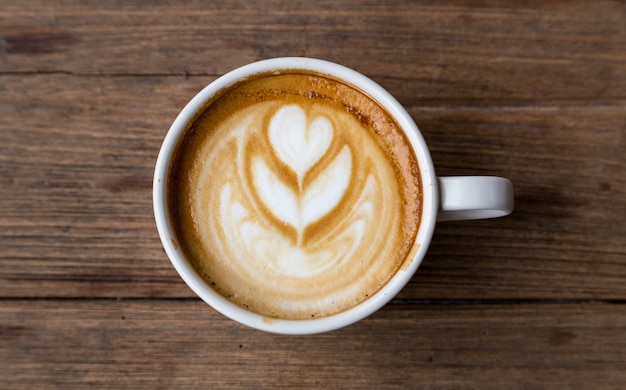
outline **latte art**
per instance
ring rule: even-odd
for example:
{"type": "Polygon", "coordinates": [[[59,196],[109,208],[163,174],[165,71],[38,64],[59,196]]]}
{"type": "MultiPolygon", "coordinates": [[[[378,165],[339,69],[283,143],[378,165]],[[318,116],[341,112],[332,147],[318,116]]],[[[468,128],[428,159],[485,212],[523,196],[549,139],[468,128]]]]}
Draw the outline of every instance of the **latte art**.
{"type": "Polygon", "coordinates": [[[237,304],[268,317],[299,319],[326,316],[348,309],[376,292],[398,271],[411,249],[419,220],[420,193],[415,158],[403,164],[409,147],[394,124],[375,103],[349,87],[319,76],[299,75],[266,76],[239,86],[211,104],[189,130],[178,151],[172,194],[172,212],[181,223],[177,237],[199,273],[220,293],[237,304]],[[346,106],[346,98],[361,106],[346,106]]]}
{"type": "Polygon", "coordinates": [[[352,156],[349,148],[346,144],[329,165],[304,189],[303,184],[304,175],[327,153],[333,137],[333,128],[330,121],[322,116],[313,119],[308,127],[306,115],[298,105],[290,105],[281,108],[274,114],[269,127],[269,139],[276,156],[296,174],[297,187],[290,186],[282,181],[268,166],[262,157],[256,156],[252,163],[252,174],[255,190],[266,207],[278,218],[296,229],[298,246],[301,246],[303,231],[308,225],[320,219],[337,206],[347,189],[350,181],[352,166],[352,156]]]}

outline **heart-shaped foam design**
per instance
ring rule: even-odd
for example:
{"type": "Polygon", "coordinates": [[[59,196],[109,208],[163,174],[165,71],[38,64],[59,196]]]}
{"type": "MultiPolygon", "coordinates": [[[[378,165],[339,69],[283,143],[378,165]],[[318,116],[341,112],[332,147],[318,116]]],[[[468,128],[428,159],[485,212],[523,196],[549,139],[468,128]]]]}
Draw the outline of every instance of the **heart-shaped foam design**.
{"type": "Polygon", "coordinates": [[[306,114],[302,108],[296,105],[288,105],[279,109],[272,118],[269,127],[269,140],[277,156],[296,173],[300,184],[306,172],[318,162],[328,150],[333,138],[333,127],[331,122],[323,116],[316,117],[308,125],[306,114]]]}
{"type": "Polygon", "coordinates": [[[293,226],[298,232],[299,238],[307,225],[320,219],[338,205],[349,185],[352,167],[352,154],[348,146],[344,146],[341,151],[328,166],[307,188],[303,193],[296,193],[281,181],[280,177],[273,172],[261,157],[252,158],[252,169],[254,181],[254,187],[263,203],[277,218],[293,226]]]}

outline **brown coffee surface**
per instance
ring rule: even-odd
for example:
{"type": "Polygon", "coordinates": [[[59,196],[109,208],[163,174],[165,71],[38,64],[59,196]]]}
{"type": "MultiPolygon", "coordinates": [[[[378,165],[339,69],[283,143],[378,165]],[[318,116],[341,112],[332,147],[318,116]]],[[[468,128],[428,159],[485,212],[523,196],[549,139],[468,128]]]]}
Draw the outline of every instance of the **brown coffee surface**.
{"type": "Polygon", "coordinates": [[[397,124],[383,108],[359,90],[327,76],[294,70],[258,75],[220,92],[188,128],[177,148],[170,168],[168,206],[175,225],[178,244],[208,284],[235,304],[268,317],[288,319],[307,319],[327,316],[349,309],[376,293],[402,266],[413,247],[421,215],[421,188],[418,163],[408,141],[397,124]]]}

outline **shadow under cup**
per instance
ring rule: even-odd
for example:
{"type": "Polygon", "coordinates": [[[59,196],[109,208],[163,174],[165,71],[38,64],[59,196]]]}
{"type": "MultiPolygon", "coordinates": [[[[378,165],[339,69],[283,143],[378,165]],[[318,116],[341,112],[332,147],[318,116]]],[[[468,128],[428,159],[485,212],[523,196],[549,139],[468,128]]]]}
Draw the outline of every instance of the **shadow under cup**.
{"type": "MultiPolygon", "coordinates": [[[[278,58],[249,64],[224,75],[199,92],[183,109],[173,123],[164,140],[156,164],[153,188],[153,201],[156,224],[164,249],[178,273],[194,292],[207,303],[222,314],[245,325],[269,332],[287,334],[310,334],[333,330],[349,325],[366,317],[382,307],[398,293],[412,277],[424,257],[434,230],[438,209],[437,180],[429,153],[424,140],[415,123],[403,107],[386,91],[373,81],[357,72],[337,64],[315,59],[301,58],[278,58]],[[189,259],[188,252],[180,242],[178,221],[169,210],[171,192],[170,187],[175,184],[171,174],[181,142],[192,125],[206,108],[234,86],[258,76],[294,72],[294,70],[330,78],[359,91],[384,110],[401,130],[410,147],[419,167],[421,210],[411,247],[406,253],[391,277],[370,296],[349,308],[327,316],[293,319],[281,319],[275,315],[259,314],[227,298],[224,293],[213,288],[210,280],[203,277],[189,259]]],[[[308,159],[302,154],[290,157],[289,147],[275,147],[293,135],[281,134],[280,120],[296,123],[302,114],[293,104],[287,109],[275,111],[269,122],[262,122],[270,129],[267,137],[273,144],[281,164],[285,163],[292,168],[294,187],[302,189],[305,169],[315,170],[315,166],[303,164],[308,159]]],[[[340,177],[355,158],[356,149],[338,147],[327,167],[327,178],[340,177]]],[[[255,149],[250,149],[249,165],[256,170],[250,181],[260,188],[265,188],[263,183],[278,183],[282,181],[272,177],[273,165],[257,162],[255,149]]],[[[291,221],[289,215],[268,218],[281,221],[287,231],[295,231],[293,242],[307,238],[303,233],[305,216],[313,213],[312,222],[320,206],[303,213],[298,219],[291,221]]],[[[285,195],[277,202],[271,194],[264,195],[261,189],[257,201],[276,214],[280,214],[282,209],[288,209],[290,202],[289,190],[284,190],[285,195]]],[[[324,186],[324,179],[309,180],[309,185],[315,186],[331,200],[338,186],[324,186]]],[[[322,121],[312,124],[309,120],[309,126],[317,126],[321,135],[316,143],[325,147],[324,128],[329,125],[322,121]]],[[[227,188],[219,196],[236,196],[241,192],[235,187],[227,188]]],[[[378,231],[377,235],[384,238],[388,231],[378,231]]],[[[209,213],[205,218],[214,219],[218,217],[209,213]]],[[[320,177],[324,177],[323,169],[320,177]]]]}

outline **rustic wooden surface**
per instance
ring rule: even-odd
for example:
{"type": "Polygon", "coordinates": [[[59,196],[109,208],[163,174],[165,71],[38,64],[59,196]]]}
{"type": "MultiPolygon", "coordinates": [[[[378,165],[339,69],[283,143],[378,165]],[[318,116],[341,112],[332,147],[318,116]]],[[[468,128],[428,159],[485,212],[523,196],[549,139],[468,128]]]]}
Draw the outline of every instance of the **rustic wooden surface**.
{"type": "Polygon", "coordinates": [[[506,1],[385,2],[381,1],[250,2],[32,1],[2,1],[0,12],[0,388],[224,388],[235,387],[350,388],[626,388],[626,4],[621,1],[535,1],[522,5],[506,1]],[[229,321],[199,301],[179,278],[161,248],[152,216],[151,179],[160,144],[177,111],[203,86],[230,69],[255,60],[290,54],[317,57],[345,64],[377,80],[405,105],[424,133],[440,175],[491,174],[509,177],[516,187],[516,211],[506,219],[440,224],[426,259],[409,285],[387,307],[356,325],[323,335],[292,337],[264,334],[229,321]]]}

